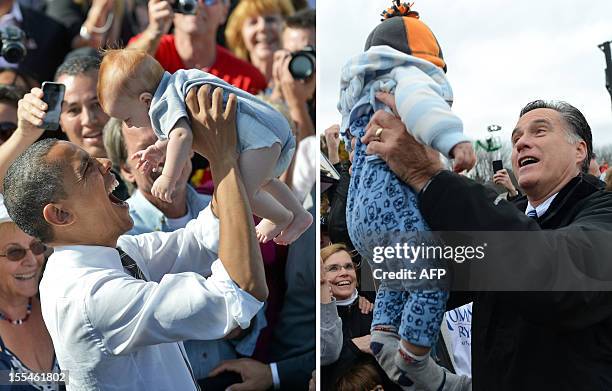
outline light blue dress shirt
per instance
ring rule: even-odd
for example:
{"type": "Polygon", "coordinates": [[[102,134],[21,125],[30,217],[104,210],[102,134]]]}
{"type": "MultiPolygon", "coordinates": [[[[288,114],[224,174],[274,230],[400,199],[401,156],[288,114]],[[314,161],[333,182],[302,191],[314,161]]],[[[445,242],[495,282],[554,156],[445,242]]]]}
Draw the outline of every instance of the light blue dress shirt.
{"type": "MultiPolygon", "coordinates": [[[[145,197],[137,188],[126,201],[130,206],[130,215],[134,223],[133,228],[126,234],[131,235],[135,235],[154,231],[169,232],[174,231],[169,227],[167,217],[149,201],[145,197]]],[[[186,194],[187,199],[186,202],[188,210],[187,213],[190,217],[188,221],[196,217],[210,202],[212,197],[207,195],[199,194],[188,184],[186,194]]]]}

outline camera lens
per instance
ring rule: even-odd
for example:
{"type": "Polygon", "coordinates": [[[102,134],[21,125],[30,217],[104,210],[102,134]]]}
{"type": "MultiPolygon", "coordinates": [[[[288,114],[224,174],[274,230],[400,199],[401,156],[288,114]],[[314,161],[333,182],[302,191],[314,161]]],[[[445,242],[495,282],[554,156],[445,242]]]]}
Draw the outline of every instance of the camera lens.
{"type": "Polygon", "coordinates": [[[2,55],[8,63],[16,63],[20,62],[23,58],[25,53],[24,52],[21,45],[8,43],[2,50],[2,55]]]}
{"type": "Polygon", "coordinates": [[[0,55],[5,58],[6,61],[10,63],[17,63],[23,60],[27,52],[25,45],[25,32],[14,26],[7,26],[0,29],[1,50],[0,55]]]}
{"type": "Polygon", "coordinates": [[[302,54],[298,54],[292,58],[289,64],[289,69],[294,79],[302,80],[306,79],[312,75],[314,70],[314,64],[312,60],[309,56],[302,54]]]}
{"type": "Polygon", "coordinates": [[[195,6],[193,3],[189,2],[184,2],[183,5],[183,9],[185,12],[186,13],[193,13],[194,9],[195,11],[195,6]]]}

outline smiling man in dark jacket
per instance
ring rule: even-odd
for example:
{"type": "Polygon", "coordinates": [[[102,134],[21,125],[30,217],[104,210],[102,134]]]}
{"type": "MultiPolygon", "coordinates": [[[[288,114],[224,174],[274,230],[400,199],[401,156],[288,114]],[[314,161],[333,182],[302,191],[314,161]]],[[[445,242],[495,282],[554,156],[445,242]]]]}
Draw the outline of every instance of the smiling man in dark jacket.
{"type": "Polygon", "coordinates": [[[542,269],[556,276],[567,274],[562,286],[572,291],[551,289],[547,292],[479,292],[452,294],[448,308],[473,300],[472,348],[473,390],[612,390],[612,294],[605,283],[611,281],[609,256],[612,252],[612,240],[605,240],[606,232],[612,232],[612,194],[600,190],[598,184],[583,174],[588,165],[592,151],[591,131],[587,121],[577,109],[567,103],[535,101],[525,107],[512,134],[512,165],[525,196],[514,205],[504,201],[495,203],[495,194],[469,179],[444,171],[436,153],[426,149],[411,137],[399,119],[382,111],[374,114],[363,142],[369,142],[368,153],[380,155],[398,176],[420,193],[421,212],[432,229],[438,231],[531,231],[529,235],[547,235],[551,242],[542,242],[540,246],[546,250],[534,258],[526,247],[515,243],[514,260],[517,280],[529,280],[533,276],[525,273],[527,264],[550,267],[542,269]],[[588,281],[604,282],[604,288],[591,290],[588,281]]]}

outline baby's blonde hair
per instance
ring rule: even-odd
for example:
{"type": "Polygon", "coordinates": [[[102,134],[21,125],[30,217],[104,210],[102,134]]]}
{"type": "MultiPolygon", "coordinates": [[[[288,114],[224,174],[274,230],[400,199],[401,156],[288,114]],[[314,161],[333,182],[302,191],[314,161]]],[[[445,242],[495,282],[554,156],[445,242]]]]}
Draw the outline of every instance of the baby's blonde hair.
{"type": "Polygon", "coordinates": [[[105,51],[99,70],[97,89],[99,102],[106,111],[109,98],[115,98],[121,96],[132,98],[138,97],[141,93],[147,92],[154,94],[161,80],[164,73],[164,68],[151,56],[142,50],[132,49],[113,49],[105,51]]]}

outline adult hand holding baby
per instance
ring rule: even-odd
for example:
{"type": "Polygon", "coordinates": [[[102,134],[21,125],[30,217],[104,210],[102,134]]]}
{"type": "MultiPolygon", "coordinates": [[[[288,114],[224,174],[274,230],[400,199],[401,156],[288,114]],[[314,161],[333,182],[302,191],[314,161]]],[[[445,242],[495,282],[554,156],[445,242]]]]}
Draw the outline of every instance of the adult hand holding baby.
{"type": "MultiPolygon", "coordinates": [[[[450,155],[453,159],[453,171],[458,173],[463,171],[472,169],[476,163],[476,156],[472,144],[468,142],[456,144],[450,152],[450,155]]],[[[394,95],[389,93],[381,92],[376,93],[376,98],[382,102],[390,108],[395,116],[399,117],[396,106],[394,95]]]]}
{"type": "Polygon", "coordinates": [[[234,94],[230,94],[224,111],[223,108],[223,88],[215,88],[211,97],[209,85],[204,85],[198,89],[196,94],[195,88],[190,90],[186,98],[186,102],[189,112],[193,134],[193,149],[198,153],[207,158],[211,165],[211,170],[217,164],[229,163],[233,164],[238,160],[236,124],[236,115],[237,99],[234,94]]]}
{"type": "Polygon", "coordinates": [[[375,154],[384,160],[395,174],[403,181],[412,187],[415,191],[419,192],[433,175],[444,169],[439,157],[438,152],[420,143],[411,135],[398,117],[382,110],[378,110],[372,117],[368,125],[366,133],[361,140],[367,146],[366,153],[370,155],[375,154]]]}
{"type": "MultiPolygon", "coordinates": [[[[208,159],[210,165],[213,181],[218,189],[222,180],[232,169],[236,169],[238,164],[236,121],[237,98],[234,94],[230,94],[224,112],[223,108],[223,89],[217,88],[213,91],[211,104],[210,85],[205,85],[197,89],[193,88],[188,92],[185,101],[189,114],[193,136],[193,150],[208,159]]],[[[213,196],[212,204],[213,212],[217,209],[215,196],[213,196]]]]}

